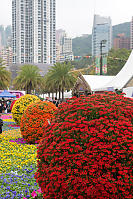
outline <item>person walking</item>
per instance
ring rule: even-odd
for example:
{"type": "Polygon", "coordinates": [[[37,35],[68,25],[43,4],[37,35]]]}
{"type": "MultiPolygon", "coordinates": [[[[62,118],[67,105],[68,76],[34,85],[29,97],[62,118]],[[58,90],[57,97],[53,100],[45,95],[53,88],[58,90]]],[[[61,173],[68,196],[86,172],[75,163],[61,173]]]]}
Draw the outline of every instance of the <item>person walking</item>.
{"type": "MultiPolygon", "coordinates": [[[[0,117],[0,134],[2,134],[2,131],[3,121],[0,117]]],[[[0,116],[1,118],[1,113],[0,116]]]]}
{"type": "Polygon", "coordinates": [[[2,113],[2,102],[0,100],[0,113],[2,113]]]}

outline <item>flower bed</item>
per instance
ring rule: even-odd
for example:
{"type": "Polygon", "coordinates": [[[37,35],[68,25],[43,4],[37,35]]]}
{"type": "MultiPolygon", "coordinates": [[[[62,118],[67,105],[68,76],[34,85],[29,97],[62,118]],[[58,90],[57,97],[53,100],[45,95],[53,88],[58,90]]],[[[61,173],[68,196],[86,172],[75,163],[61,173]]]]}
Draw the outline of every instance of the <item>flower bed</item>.
{"type": "MultiPolygon", "coordinates": [[[[34,145],[29,145],[25,143],[21,137],[21,134],[19,128],[15,131],[14,127],[10,128],[10,123],[6,122],[5,121],[8,117],[8,114],[5,120],[4,118],[4,123],[3,129],[5,129],[0,136],[0,199],[14,199],[18,198],[19,199],[38,198],[42,199],[42,196],[41,191],[39,187],[34,178],[34,174],[36,171],[36,146],[34,145]],[[9,130],[5,130],[9,125],[9,130]],[[34,196],[37,195],[36,197],[34,196]]],[[[10,114],[10,119],[12,119],[10,114]]],[[[16,124],[14,123],[12,122],[12,124],[16,124]]],[[[3,114],[2,117],[3,119],[3,114]]]]}
{"type": "Polygon", "coordinates": [[[48,120],[50,122],[51,119],[54,115],[55,110],[57,109],[55,105],[53,103],[46,101],[41,101],[30,105],[26,110],[23,115],[21,121],[20,128],[22,136],[27,143],[37,143],[42,137],[44,129],[48,124],[48,120]]]}
{"type": "Polygon", "coordinates": [[[92,95],[88,97],[73,98],[66,103],[61,104],[51,124],[44,133],[44,137],[41,141],[38,148],[38,169],[36,175],[36,179],[43,192],[43,198],[86,198],[107,199],[111,198],[115,199],[124,198],[133,198],[133,171],[133,115],[133,100],[124,97],[113,93],[104,93],[106,94],[92,95]]]}
{"type": "Polygon", "coordinates": [[[21,119],[22,116],[24,112],[29,105],[38,101],[40,101],[40,99],[36,96],[27,94],[27,95],[21,97],[16,101],[15,102],[13,106],[12,111],[11,110],[13,118],[17,125],[20,125],[21,119]]]}

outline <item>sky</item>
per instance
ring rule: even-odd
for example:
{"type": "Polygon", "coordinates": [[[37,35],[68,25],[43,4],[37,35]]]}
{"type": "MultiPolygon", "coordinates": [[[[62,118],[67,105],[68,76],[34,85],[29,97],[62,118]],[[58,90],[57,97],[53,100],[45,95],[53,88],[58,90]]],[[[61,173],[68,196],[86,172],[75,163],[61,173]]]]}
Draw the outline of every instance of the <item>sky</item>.
{"type": "MultiPolygon", "coordinates": [[[[112,20],[112,25],[121,24],[119,23],[127,22],[131,21],[131,17],[133,16],[133,0],[56,0],[56,28],[59,29],[63,29],[67,32],[68,36],[75,37],[79,36],[83,34],[91,34],[92,30],[93,20],[94,14],[98,14],[104,16],[110,16],[112,20]]],[[[12,0],[0,0],[1,4],[0,5],[0,24],[6,26],[11,24],[12,12],[12,0]]]]}

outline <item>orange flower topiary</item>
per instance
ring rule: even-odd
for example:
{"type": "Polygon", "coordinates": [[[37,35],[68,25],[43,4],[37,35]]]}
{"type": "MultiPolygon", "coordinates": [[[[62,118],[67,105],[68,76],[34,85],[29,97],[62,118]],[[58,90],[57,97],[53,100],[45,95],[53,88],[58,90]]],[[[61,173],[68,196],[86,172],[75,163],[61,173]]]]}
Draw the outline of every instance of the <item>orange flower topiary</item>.
{"type": "Polygon", "coordinates": [[[21,133],[25,141],[29,143],[37,143],[42,137],[44,130],[44,129],[49,123],[51,119],[54,115],[55,110],[57,109],[55,105],[53,103],[46,101],[40,101],[38,102],[37,102],[28,106],[23,115],[21,119],[20,127],[21,133]]]}

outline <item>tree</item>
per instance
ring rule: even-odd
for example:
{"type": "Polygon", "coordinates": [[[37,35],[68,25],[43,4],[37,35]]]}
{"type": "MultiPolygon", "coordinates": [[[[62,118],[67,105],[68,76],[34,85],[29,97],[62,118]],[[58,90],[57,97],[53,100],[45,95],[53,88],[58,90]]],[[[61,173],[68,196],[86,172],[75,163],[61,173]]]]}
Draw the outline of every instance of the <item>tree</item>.
{"type": "Polygon", "coordinates": [[[45,80],[46,88],[49,88],[50,93],[51,91],[55,91],[57,93],[58,90],[59,94],[59,100],[60,98],[60,94],[62,91],[62,99],[64,99],[64,91],[66,90],[70,90],[73,86],[76,80],[72,73],[71,72],[71,71],[73,67],[70,63],[63,62],[65,63],[56,63],[48,73],[45,80]]]}
{"type": "Polygon", "coordinates": [[[123,67],[128,59],[129,55],[130,55],[131,51],[126,49],[120,49],[116,50],[112,49],[109,53],[107,61],[108,71],[107,69],[107,74],[110,75],[117,75],[118,73],[123,67]]]}
{"type": "Polygon", "coordinates": [[[0,57],[0,89],[7,89],[9,86],[11,79],[11,73],[5,69],[7,68],[5,67],[2,59],[0,57]]]}
{"type": "Polygon", "coordinates": [[[38,89],[43,86],[43,79],[39,73],[39,68],[37,66],[33,65],[23,65],[21,68],[20,72],[19,72],[17,77],[15,79],[13,83],[15,88],[18,89],[22,89],[26,90],[27,94],[31,94],[31,91],[34,90],[38,89]]]}

